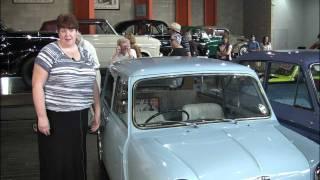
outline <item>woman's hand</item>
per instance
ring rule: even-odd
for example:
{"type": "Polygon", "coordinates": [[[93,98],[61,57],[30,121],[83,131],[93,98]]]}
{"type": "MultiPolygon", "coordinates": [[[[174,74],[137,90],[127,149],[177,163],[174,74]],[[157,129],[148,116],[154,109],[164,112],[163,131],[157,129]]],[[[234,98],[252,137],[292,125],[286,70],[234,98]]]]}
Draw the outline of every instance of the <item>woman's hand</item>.
{"type": "Polygon", "coordinates": [[[93,118],[91,125],[91,130],[90,128],[91,132],[95,132],[99,129],[100,125],[100,116],[98,115],[94,115],[93,118]]]}
{"type": "Polygon", "coordinates": [[[43,118],[38,118],[38,130],[43,134],[47,136],[51,135],[50,134],[50,126],[49,121],[47,117],[43,118]]]}

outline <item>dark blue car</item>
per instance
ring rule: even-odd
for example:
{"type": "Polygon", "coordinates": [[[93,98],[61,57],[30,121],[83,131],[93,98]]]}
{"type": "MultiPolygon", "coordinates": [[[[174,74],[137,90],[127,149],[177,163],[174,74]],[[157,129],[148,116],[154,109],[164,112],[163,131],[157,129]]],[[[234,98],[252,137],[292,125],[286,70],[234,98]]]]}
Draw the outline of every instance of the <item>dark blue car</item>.
{"type": "Polygon", "coordinates": [[[320,123],[319,125],[320,117],[320,62],[320,51],[316,50],[288,50],[284,51],[268,51],[252,52],[239,57],[235,60],[236,62],[250,67],[256,71],[261,81],[278,119],[281,123],[290,128],[319,143],[320,143],[320,123]]]}

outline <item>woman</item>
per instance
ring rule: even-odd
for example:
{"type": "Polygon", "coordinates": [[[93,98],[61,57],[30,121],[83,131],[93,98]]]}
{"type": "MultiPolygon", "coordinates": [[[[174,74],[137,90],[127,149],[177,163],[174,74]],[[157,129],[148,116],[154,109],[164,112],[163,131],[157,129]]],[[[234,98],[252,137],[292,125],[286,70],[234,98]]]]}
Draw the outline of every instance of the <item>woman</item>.
{"type": "Polygon", "coordinates": [[[123,60],[128,59],[132,59],[137,58],[137,55],[135,50],[133,49],[131,49],[130,42],[127,38],[121,38],[117,40],[117,47],[115,52],[112,57],[112,62],[120,61],[123,60]]]}
{"type": "Polygon", "coordinates": [[[124,36],[128,39],[129,39],[131,48],[135,50],[137,57],[138,58],[142,57],[141,50],[141,48],[136,44],[136,40],[135,36],[131,33],[129,33],[124,36]]]}
{"type": "Polygon", "coordinates": [[[217,51],[217,58],[223,60],[231,61],[232,59],[231,52],[232,54],[232,46],[229,42],[229,38],[228,35],[224,35],[223,38],[223,42],[220,44],[219,45],[217,51]]]}
{"type": "Polygon", "coordinates": [[[100,108],[98,87],[96,81],[96,74],[95,70],[98,66],[86,50],[76,45],[76,39],[78,28],[78,23],[75,16],[68,14],[58,16],[57,21],[59,40],[46,45],[40,52],[35,60],[32,83],[33,99],[38,120],[38,141],[39,145],[40,177],[41,180],[55,180],[59,179],[78,180],[86,180],[86,136],[88,124],[88,109],[94,103],[94,107],[95,115],[92,122],[91,131],[95,131],[99,128],[100,122],[100,108]]]}
{"type": "Polygon", "coordinates": [[[272,50],[271,42],[270,41],[269,36],[264,36],[262,40],[261,47],[262,50],[264,51],[268,51],[272,50]]]}
{"type": "Polygon", "coordinates": [[[170,40],[172,49],[170,53],[169,52],[168,56],[188,56],[188,52],[186,50],[181,44],[182,38],[180,34],[172,34],[170,40]]]}

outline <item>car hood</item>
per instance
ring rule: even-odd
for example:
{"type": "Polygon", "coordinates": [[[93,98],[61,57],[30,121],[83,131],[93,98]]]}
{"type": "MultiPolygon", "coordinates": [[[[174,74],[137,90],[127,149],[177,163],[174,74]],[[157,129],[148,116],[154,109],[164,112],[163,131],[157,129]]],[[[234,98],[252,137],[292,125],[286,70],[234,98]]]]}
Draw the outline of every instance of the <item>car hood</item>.
{"type": "MultiPolygon", "coordinates": [[[[212,179],[219,177],[226,179],[255,179],[262,176],[270,176],[271,179],[276,178],[290,177],[290,179],[310,178],[310,175],[308,162],[303,154],[273,125],[251,125],[237,124],[218,129],[211,125],[204,125],[197,128],[185,127],[179,128],[179,132],[174,132],[170,130],[164,135],[160,135],[145,137],[138,140],[144,147],[146,152],[152,152],[153,159],[156,152],[162,155],[159,157],[167,156],[171,157],[166,164],[170,164],[170,161],[178,161],[181,166],[184,166],[191,170],[198,179],[212,179]]],[[[163,162],[163,158],[158,160],[163,162]]]]}

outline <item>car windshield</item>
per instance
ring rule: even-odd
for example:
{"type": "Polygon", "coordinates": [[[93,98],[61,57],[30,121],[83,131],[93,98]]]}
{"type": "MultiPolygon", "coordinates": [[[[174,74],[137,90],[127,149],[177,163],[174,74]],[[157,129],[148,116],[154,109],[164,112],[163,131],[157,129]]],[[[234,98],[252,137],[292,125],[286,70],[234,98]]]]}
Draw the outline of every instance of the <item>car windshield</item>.
{"type": "Polygon", "coordinates": [[[310,69],[311,71],[312,79],[314,83],[316,89],[318,93],[318,97],[320,100],[320,64],[318,63],[316,64],[311,65],[310,69]]]}
{"type": "Polygon", "coordinates": [[[268,106],[256,80],[250,76],[240,75],[223,75],[201,75],[177,77],[166,77],[142,80],[136,83],[134,90],[133,105],[134,124],[141,128],[154,128],[172,126],[178,126],[189,125],[195,123],[214,123],[265,118],[271,114],[268,106]]]}
{"type": "Polygon", "coordinates": [[[79,29],[81,33],[85,35],[86,34],[110,34],[114,35],[115,33],[115,31],[111,28],[109,24],[105,23],[100,23],[102,22],[96,23],[92,23],[80,22],[79,25],[79,29]]]}

